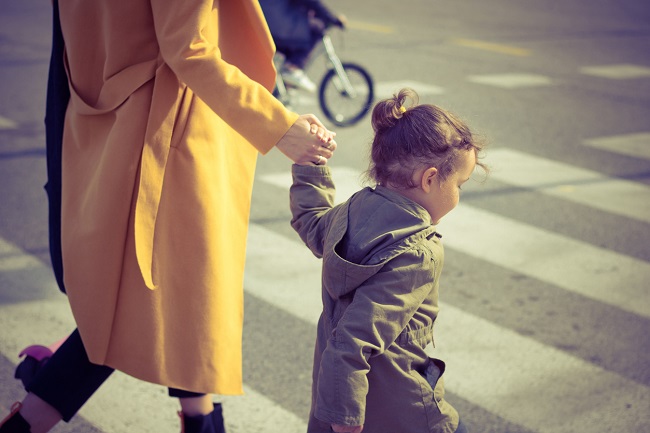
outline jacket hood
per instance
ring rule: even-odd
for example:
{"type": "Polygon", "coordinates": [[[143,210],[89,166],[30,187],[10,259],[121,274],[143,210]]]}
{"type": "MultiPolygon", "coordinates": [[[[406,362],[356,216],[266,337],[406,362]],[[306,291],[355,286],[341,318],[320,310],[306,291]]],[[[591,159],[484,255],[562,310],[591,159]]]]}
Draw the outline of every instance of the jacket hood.
{"type": "Polygon", "coordinates": [[[435,234],[435,228],[432,224],[429,213],[420,205],[398,193],[378,185],[375,189],[366,188],[353,195],[341,208],[333,222],[324,253],[323,285],[332,297],[338,298],[351,292],[379,271],[385,263],[422,240],[435,234]]]}

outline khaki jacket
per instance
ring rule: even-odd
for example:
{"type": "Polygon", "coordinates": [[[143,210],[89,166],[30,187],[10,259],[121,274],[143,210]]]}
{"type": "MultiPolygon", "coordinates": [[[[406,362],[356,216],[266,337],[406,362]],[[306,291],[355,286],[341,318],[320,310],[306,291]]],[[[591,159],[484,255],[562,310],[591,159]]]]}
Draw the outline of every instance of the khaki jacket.
{"type": "Polygon", "coordinates": [[[62,247],[65,283],[74,316],[91,361],[118,369],[143,380],[195,392],[237,394],[242,392],[241,349],[243,306],[243,272],[251,193],[257,154],[269,151],[299,116],[286,110],[270,93],[274,83],[273,43],[256,0],[127,0],[60,0],[60,21],[66,48],[65,60],[71,93],[63,137],[62,216],[62,247]]]}
{"type": "Polygon", "coordinates": [[[425,349],[433,343],[433,325],[438,313],[438,284],[443,262],[443,246],[426,210],[402,195],[380,186],[361,190],[343,204],[333,208],[335,189],[327,166],[294,166],[291,194],[292,225],[312,252],[323,259],[322,288],[324,309],[319,321],[314,363],[312,407],[308,432],[330,432],[329,424],[364,425],[364,433],[454,432],[458,424],[458,413],[445,401],[441,376],[444,371],[444,362],[430,358],[425,349]]]}

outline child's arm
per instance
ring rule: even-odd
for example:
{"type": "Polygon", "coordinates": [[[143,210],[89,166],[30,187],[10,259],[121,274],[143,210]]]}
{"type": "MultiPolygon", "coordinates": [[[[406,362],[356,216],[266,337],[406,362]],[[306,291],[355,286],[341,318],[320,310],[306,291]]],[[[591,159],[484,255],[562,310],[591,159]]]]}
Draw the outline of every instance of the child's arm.
{"type": "Polygon", "coordinates": [[[290,207],[292,214],[291,224],[315,256],[322,257],[325,232],[329,221],[333,216],[331,211],[334,205],[335,188],[329,167],[322,165],[309,165],[303,166],[294,164],[292,167],[293,183],[290,190],[290,207]]]}

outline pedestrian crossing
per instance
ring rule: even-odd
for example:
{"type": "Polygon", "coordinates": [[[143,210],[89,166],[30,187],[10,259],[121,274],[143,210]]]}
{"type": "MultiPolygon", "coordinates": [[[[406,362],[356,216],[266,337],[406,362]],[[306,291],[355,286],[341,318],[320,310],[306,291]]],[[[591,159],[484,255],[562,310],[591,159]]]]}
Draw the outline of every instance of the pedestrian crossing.
{"type": "MultiPolygon", "coordinates": [[[[643,364],[650,346],[650,263],[632,255],[602,247],[597,239],[573,238],[569,230],[559,233],[531,224],[521,217],[509,217],[507,208],[498,213],[461,201],[461,205],[439,224],[449,258],[469,258],[473,263],[516,276],[518,284],[547,288],[558,304],[569,304],[576,309],[575,320],[561,328],[549,313],[547,326],[559,333],[591,324],[595,329],[586,335],[603,335],[597,344],[616,347],[619,353],[609,357],[642,359],[617,365],[523,332],[513,323],[499,320],[450,300],[444,295],[463,288],[445,284],[436,331],[437,356],[447,361],[446,386],[451,395],[510,424],[509,433],[650,432],[650,364],[643,364]],[[615,328],[622,316],[632,330],[615,328]],[[585,325],[581,320],[585,315],[598,316],[585,325]]],[[[524,190],[529,194],[611,216],[624,231],[626,224],[646,228],[650,220],[650,188],[644,184],[507,148],[495,148],[486,153],[492,179],[507,188],[524,190]]],[[[0,357],[16,364],[18,352],[26,345],[56,341],[75,327],[65,297],[59,293],[50,268],[39,259],[0,237],[0,357]]],[[[259,304],[270,305],[297,320],[309,341],[321,309],[320,262],[293,236],[266,221],[253,219],[249,232],[245,286],[246,298],[259,304]]],[[[166,389],[116,373],[78,414],[105,433],[139,432],[146,433],[178,433],[177,402],[167,396],[166,389]]],[[[574,70],[555,75],[511,61],[492,73],[454,74],[453,85],[470,83],[466,88],[513,92],[524,89],[552,90],[570,80],[610,84],[650,78],[650,66],[630,63],[575,65],[574,70]]],[[[305,433],[307,413],[264,391],[269,385],[247,380],[244,396],[216,398],[224,403],[228,433],[305,433]]],[[[620,157],[650,160],[650,127],[587,138],[581,143],[587,151],[606,152],[620,157]]],[[[375,99],[390,97],[399,87],[412,87],[423,97],[451,93],[445,84],[407,80],[387,80],[375,82],[375,99]]],[[[280,207],[288,208],[289,172],[259,172],[255,188],[272,195],[280,207]]],[[[361,187],[361,173],[355,168],[337,165],[336,158],[331,162],[337,187],[336,203],[342,202],[361,187]]],[[[454,45],[524,58],[533,54],[530,50],[469,39],[454,39],[454,45]]],[[[0,133],[12,136],[29,127],[24,113],[14,118],[15,107],[5,106],[0,114],[0,133]]],[[[351,21],[348,27],[393,35],[397,29],[351,21]]],[[[297,91],[293,102],[299,107],[318,107],[316,96],[297,91]]],[[[270,353],[273,359],[250,362],[249,368],[273,368],[276,351],[270,353]]],[[[292,388],[312,372],[302,371],[280,386],[292,388]]],[[[1,377],[0,388],[20,387],[11,377],[1,377]]],[[[505,431],[475,424],[471,433],[505,431]]],[[[567,226],[594,225],[587,214],[583,221],[566,221],[567,226]]],[[[13,402],[0,390],[0,408],[6,408],[13,402]]],[[[503,299],[503,316],[517,300],[503,299]]],[[[255,328],[282,327],[284,323],[270,322],[255,328]]],[[[60,425],[53,433],[70,433],[67,425],[60,425]]],[[[399,73],[410,74],[401,66],[399,73]]],[[[390,69],[381,72],[385,78],[390,69]]]]}
{"type": "Polygon", "coordinates": [[[615,179],[590,170],[583,169],[563,163],[529,155],[511,149],[499,148],[490,151],[486,156],[487,163],[494,168],[491,172],[491,177],[510,185],[530,189],[566,200],[588,206],[617,215],[638,220],[650,224],[650,187],[630,181],[615,179]]]}
{"type": "MultiPolygon", "coordinates": [[[[546,343],[445,301],[444,294],[436,330],[437,356],[447,361],[446,384],[449,393],[526,431],[548,433],[650,431],[650,385],[647,373],[629,374],[546,343]]],[[[489,266],[518,274],[557,289],[562,303],[566,293],[598,304],[603,310],[632,317],[644,324],[650,323],[650,262],[599,246],[597,242],[579,240],[462,202],[439,226],[447,249],[489,266]]],[[[499,148],[488,151],[486,163],[492,168],[490,177],[505,185],[600,211],[621,220],[650,224],[650,187],[638,182],[610,177],[594,171],[508,148],[499,148]]],[[[0,237],[0,355],[17,364],[17,353],[28,344],[52,342],[71,331],[74,325],[65,296],[59,294],[50,269],[37,258],[0,237]]],[[[245,277],[245,294],[285,312],[313,329],[321,312],[320,263],[295,237],[291,238],[255,220],[250,226],[245,277]]],[[[133,431],[157,433],[178,432],[177,403],[168,397],[166,389],[116,373],[78,414],[106,433],[133,431]]],[[[261,391],[260,383],[245,383],[245,396],[217,398],[224,403],[228,433],[305,432],[307,413],[300,414],[261,391]]],[[[475,85],[514,91],[525,88],[550,87],[567,80],[542,73],[511,72],[469,75],[460,78],[475,85]]],[[[582,143],[585,147],[628,157],[650,160],[650,131],[632,131],[627,134],[586,138],[582,143]]],[[[577,66],[575,76],[617,81],[650,78],[650,67],[627,63],[577,66]]],[[[411,80],[375,82],[375,99],[388,97],[401,87],[413,87],[422,97],[447,93],[445,86],[411,80]]],[[[353,167],[332,165],[337,188],[336,203],[342,202],[361,187],[362,173],[353,167]]],[[[287,206],[290,172],[259,173],[256,188],[266,188],[287,206]]],[[[469,40],[456,40],[459,45],[520,56],[530,55],[530,51],[469,40]]],[[[619,356],[632,357],[648,349],[650,326],[644,338],[619,356]]],[[[296,91],[294,101],[300,106],[317,106],[315,96],[296,91]]],[[[0,113],[0,132],[20,129],[20,123],[0,113]]],[[[613,338],[617,338],[617,329],[602,329],[613,338]]],[[[0,401],[0,406],[7,408],[12,401],[0,401]]],[[[67,432],[65,424],[54,431],[67,432]]]]}
{"type": "MultiPolygon", "coordinates": [[[[616,431],[615,425],[630,425],[640,420],[650,423],[646,410],[650,402],[650,389],[555,349],[519,335],[443,302],[436,333],[437,349],[441,358],[445,359],[449,367],[446,383],[448,390],[510,421],[534,431],[554,433],[583,431],[598,432],[616,431]],[[582,397],[602,393],[606,389],[612,389],[596,406],[592,400],[588,402],[582,397]],[[603,414],[626,413],[626,418],[604,419],[603,414]],[[636,409],[631,410],[626,406],[629,401],[637,402],[636,409]]],[[[246,288],[249,292],[275,306],[300,316],[315,325],[320,311],[320,292],[304,289],[320,286],[320,262],[306,253],[306,248],[297,249],[295,243],[262,227],[253,225],[249,237],[248,269],[246,288]],[[267,260],[271,256],[278,260],[267,260]]]]}
{"type": "MultiPolygon", "coordinates": [[[[44,265],[36,258],[0,237],[0,330],[0,354],[13,363],[19,363],[18,354],[25,346],[37,343],[48,344],[71,332],[75,327],[66,298],[59,293],[50,268],[44,265]]],[[[175,400],[168,397],[166,388],[142,382],[117,372],[112,375],[78,414],[105,433],[121,433],[127,431],[137,431],[143,433],[171,433],[180,431],[180,421],[176,413],[178,406],[175,400]]],[[[252,387],[245,383],[245,396],[220,397],[227,414],[228,433],[306,432],[306,422],[258,392],[252,387]]],[[[0,379],[4,387],[13,386],[18,389],[20,384],[7,376],[0,379]]],[[[67,425],[61,423],[52,433],[68,432],[67,425]]],[[[0,408],[8,408],[14,401],[0,401],[0,408]]]]}
{"type": "MultiPolygon", "coordinates": [[[[449,391],[515,424],[535,432],[595,432],[628,431],[643,431],[650,428],[650,389],[644,385],[464,311],[456,306],[444,305],[444,298],[437,330],[437,346],[440,355],[453,369],[445,381],[449,391]]],[[[544,230],[462,203],[439,224],[446,247],[566,290],[648,319],[650,312],[650,297],[647,292],[650,275],[650,263],[544,230]]],[[[494,149],[489,152],[491,175],[502,182],[531,189],[537,193],[553,195],[615,214],[648,222],[650,215],[650,191],[643,185],[611,178],[586,170],[508,149],[494,149]],[[617,207],[601,207],[590,187],[581,184],[595,182],[605,194],[614,193],[617,207]],[[554,185],[579,185],[569,194],[555,194],[554,185]]],[[[306,252],[292,252],[292,242],[261,227],[253,226],[250,233],[247,290],[279,308],[290,310],[315,324],[320,305],[319,295],[298,288],[319,285],[319,262],[306,252]],[[253,283],[265,274],[271,277],[265,286],[253,283]],[[277,268],[267,262],[268,257],[277,257],[280,261],[277,268]],[[299,274],[282,272],[286,268],[305,271],[299,274]]],[[[337,187],[336,203],[342,202],[360,187],[361,173],[347,167],[333,166],[333,177],[337,187]]],[[[260,181],[286,190],[291,182],[288,172],[260,175],[260,181]]]]}
{"type": "Polygon", "coordinates": [[[642,158],[650,160],[650,132],[643,132],[639,133],[625,134],[601,137],[584,140],[584,145],[594,148],[637,158],[642,158]]]}
{"type": "MultiPolygon", "coordinates": [[[[449,363],[446,382],[448,392],[525,430],[543,433],[646,431],[650,428],[650,387],[627,377],[464,310],[461,306],[445,303],[444,296],[436,332],[438,356],[449,363]]],[[[648,262],[529,225],[461,202],[439,225],[447,250],[457,251],[494,266],[507,269],[646,320],[650,318],[650,300],[647,292],[650,270],[648,262]]],[[[65,297],[58,294],[49,268],[11,243],[0,239],[0,279],[3,289],[0,305],[0,329],[16,331],[1,333],[0,352],[14,363],[19,350],[30,343],[54,341],[72,330],[73,324],[65,297]]],[[[253,221],[248,240],[245,286],[246,294],[270,304],[314,327],[320,313],[320,263],[300,242],[253,221]]],[[[616,208],[600,208],[604,212],[648,222],[650,195],[645,185],[614,179],[576,167],[509,149],[492,149],[489,156],[493,176],[501,182],[596,208],[589,185],[595,182],[601,189],[613,183],[619,201],[616,208]],[[563,185],[577,185],[571,194],[554,190],[563,185]],[[537,178],[531,174],[547,172],[537,178]]],[[[118,432],[136,424],[141,432],[177,432],[176,402],[166,396],[166,390],[117,373],[84,408],[80,415],[105,432],[118,432]]],[[[246,397],[224,397],[229,433],[275,431],[306,432],[306,412],[302,418],[256,389],[257,383],[245,383],[246,397]]],[[[342,202],[361,187],[362,173],[354,168],[333,165],[332,169],[337,188],[336,203],[342,202]]],[[[288,197],[289,172],[259,173],[257,188],[268,188],[279,197],[288,197]]]]}

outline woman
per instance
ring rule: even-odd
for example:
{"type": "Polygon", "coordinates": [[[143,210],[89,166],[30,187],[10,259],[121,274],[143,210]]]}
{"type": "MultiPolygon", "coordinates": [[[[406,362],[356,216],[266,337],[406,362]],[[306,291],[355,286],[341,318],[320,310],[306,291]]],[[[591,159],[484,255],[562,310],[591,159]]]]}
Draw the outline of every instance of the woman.
{"type": "Polygon", "coordinates": [[[115,368],[137,378],[169,387],[171,396],[180,397],[184,431],[224,431],[220,407],[212,405],[209,393],[242,394],[241,347],[243,304],[243,272],[249,208],[257,153],[265,153],[275,146],[295,162],[325,164],[334,149],[333,133],[310,134],[311,125],[323,127],[314,116],[289,113],[269,92],[274,83],[273,45],[258,4],[254,0],[226,1],[189,0],[181,2],[158,0],[133,0],[128,2],[65,0],[59,4],[70,96],[63,130],[61,196],[61,246],[65,288],[78,327],[28,385],[28,395],[0,426],[0,431],[46,432],[61,419],[68,421],[115,368]]]}

